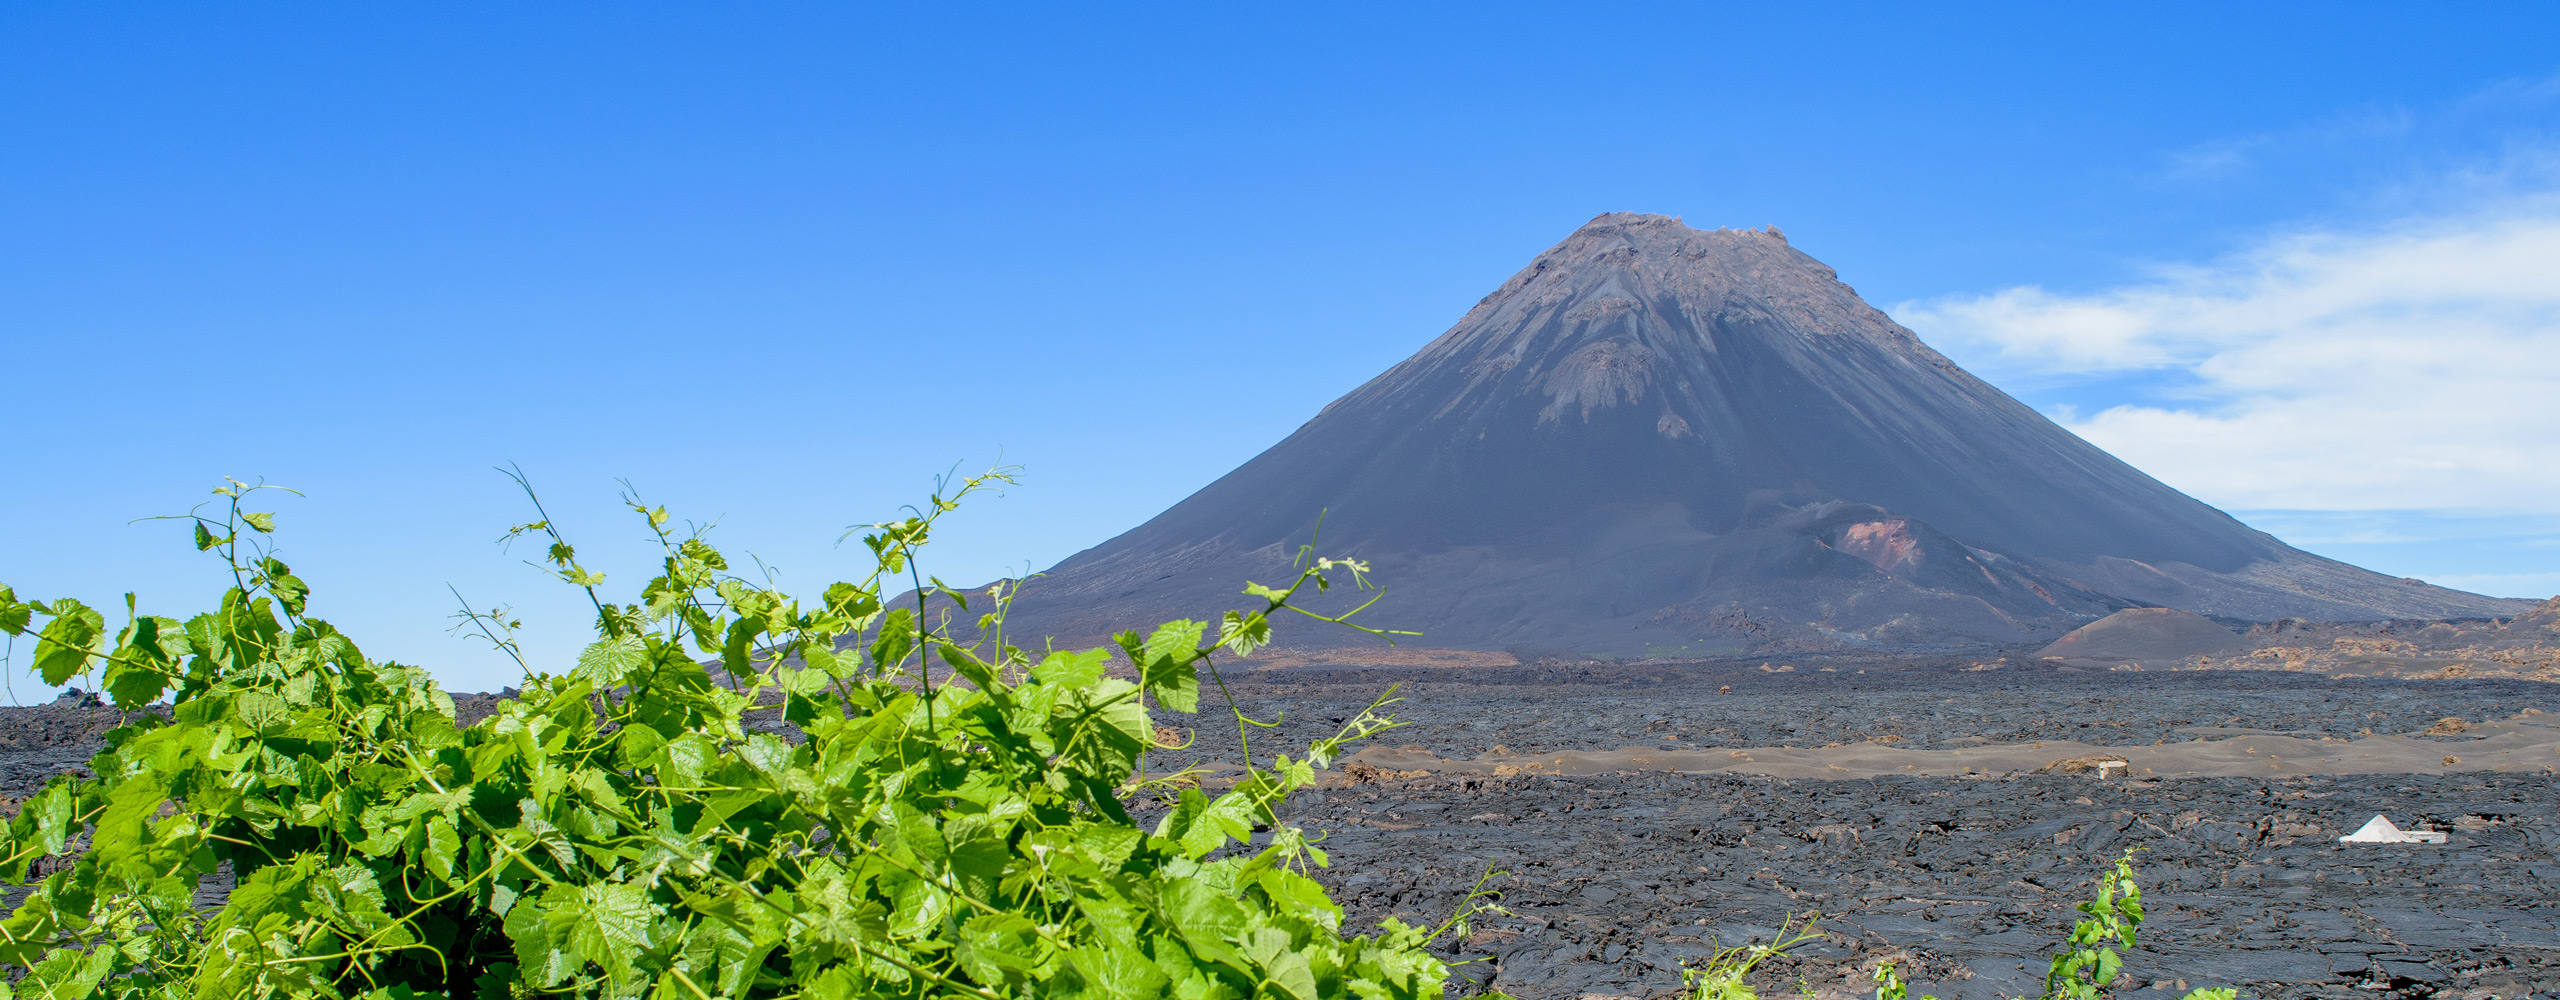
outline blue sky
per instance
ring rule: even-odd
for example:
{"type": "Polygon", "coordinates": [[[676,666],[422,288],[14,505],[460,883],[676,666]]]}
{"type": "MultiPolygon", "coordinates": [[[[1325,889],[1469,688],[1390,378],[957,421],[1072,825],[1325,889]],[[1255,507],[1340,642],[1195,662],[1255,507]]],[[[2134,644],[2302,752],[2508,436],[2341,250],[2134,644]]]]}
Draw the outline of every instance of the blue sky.
{"type": "Polygon", "coordinates": [[[1602,210],[1675,213],[1702,227],[1773,225],[1966,365],[2170,482],[2313,549],[2389,571],[2520,596],[2560,592],[2560,452],[2549,442],[2560,331],[2550,291],[2560,175],[2560,10],[2547,5],[2065,8],[1759,5],[1147,6],[208,5],[24,3],[0,8],[0,342],[8,359],[11,488],[0,494],[0,578],[25,593],[193,610],[224,582],[169,524],[128,519],[185,509],[225,476],[262,477],[308,495],[278,502],[286,556],[318,589],[320,610],[381,655],[430,664],[461,688],[504,683],[502,661],[446,634],[447,587],[522,611],[537,655],[566,656],[585,636],[576,601],[492,543],[524,511],[493,465],[519,461],[614,584],[639,584],[650,548],[615,500],[618,476],[811,590],[858,567],[837,534],[917,499],[943,469],[1021,463],[1023,487],[959,514],[930,568],[955,582],[1053,562],[1145,519],[1283,436],[1326,402],[1419,347],[1539,250],[1602,210]]]}

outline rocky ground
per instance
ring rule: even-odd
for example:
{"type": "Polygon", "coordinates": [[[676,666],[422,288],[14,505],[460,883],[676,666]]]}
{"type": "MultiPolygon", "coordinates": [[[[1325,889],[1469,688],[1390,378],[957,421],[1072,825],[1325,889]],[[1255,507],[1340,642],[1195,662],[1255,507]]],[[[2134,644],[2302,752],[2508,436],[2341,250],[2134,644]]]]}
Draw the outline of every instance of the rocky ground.
{"type": "Polygon", "coordinates": [[[1858,995],[1875,960],[1900,955],[1907,973],[1943,998],[2005,997],[2039,992],[2044,957],[2068,930],[2101,865],[2134,846],[2151,916],[2124,987],[2243,984],[2260,996],[2360,996],[2367,990],[2509,996],[2560,989],[2560,928],[2541,902],[2560,882],[2550,779],[2520,776],[2124,782],[2067,777],[1818,781],[1633,773],[1605,777],[1395,781],[1328,789],[1302,803],[1301,822],[1328,829],[1336,895],[1357,916],[1439,920],[1486,871],[1511,915],[1483,918],[1464,951],[1488,960],[1464,969],[1477,986],[1525,997],[1654,996],[1677,988],[1679,966],[1724,945],[1766,939],[1790,916],[1818,912],[1835,942],[1769,969],[1762,992],[1797,993],[1797,977],[1825,996],[1858,995]],[[2455,831],[2445,846],[2341,846],[2333,840],[2377,811],[2455,831]]]}
{"type": "Polygon", "coordinates": [[[2509,677],[2560,682],[2560,596],[2511,619],[2318,624],[2289,620],[2251,626],[2244,637],[2245,652],[2193,661],[2198,666],[2234,665],[2328,674],[2405,678],[2509,677]]]}
{"type": "MultiPolygon", "coordinates": [[[[1950,1000],[2038,993],[2044,964],[2102,864],[2135,847],[2151,914],[2123,987],[2169,991],[2210,984],[2246,985],[2259,996],[2500,996],[2560,992],[2560,924],[2541,901],[2560,885],[2560,794],[2548,772],[2139,780],[2033,773],[2002,777],[1816,780],[1642,772],[1573,777],[1397,776],[1372,770],[1301,800],[1298,822],[1330,833],[1331,885],[1356,918],[1440,919],[1486,871],[1513,915],[1484,918],[1464,944],[1472,986],[1524,997],[1657,996],[1677,988],[1679,965],[1727,944],[1766,938],[1790,915],[1819,911],[1834,940],[1766,968],[1763,994],[1865,995],[1874,961],[1893,956],[1928,990],[1950,1000]],[[2375,812],[2453,832],[2444,847],[2338,845],[2375,812]]],[[[2122,746],[2195,738],[2194,728],[2336,734],[2411,733],[2461,749],[2443,719],[2486,720],[2560,709],[2560,688],[2510,680],[2385,681],[2257,672],[2129,674],[1954,663],[1897,668],[1595,668],[1537,686],[1471,684],[1453,672],[1405,671],[1404,727],[1383,737],[1449,758],[1627,747],[1815,746],[1892,736],[1928,747],[2058,738],[2122,746]]],[[[1257,746],[1287,747],[1352,715],[1394,677],[1338,673],[1247,677],[1234,686],[1244,710],[1282,727],[1254,730],[1257,746]]],[[[1232,758],[1233,730],[1207,735],[1197,759],[1232,758]]]]}
{"type": "MultiPolygon", "coordinates": [[[[1665,749],[1826,745],[1885,739],[1921,749],[2058,738],[2126,745],[2185,739],[2191,726],[2338,735],[2424,731],[2446,718],[2506,719],[2528,709],[2560,712],[2560,686],[2506,678],[2399,681],[2268,671],[2150,672],[2082,671],[2011,658],[1863,665],[1854,661],[1622,666],[1584,665],[1504,669],[1292,670],[1246,673],[1228,679],[1245,713],[1280,727],[1252,729],[1255,747],[1287,749],[1326,735],[1394,684],[1401,702],[1386,709],[1408,725],[1377,737],[1380,744],[1417,746],[1441,757],[1477,757],[1503,749],[1516,754],[1654,746],[1665,749]]],[[[1212,687],[1204,695],[1196,749],[1159,755],[1158,767],[1235,756],[1236,728],[1212,687]]]]}
{"type": "Polygon", "coordinates": [[[2291,619],[2268,622],[2216,620],[2165,608],[2128,609],[2082,627],[2032,655],[2083,668],[2136,671],[2216,669],[2252,669],[2400,679],[2510,678],[2560,683],[2560,597],[2513,617],[2320,623],[2291,619]]]}
{"type": "MultiPolygon", "coordinates": [[[[2262,996],[2519,997],[2560,991],[2560,910],[2541,903],[2560,883],[2560,791],[2549,771],[2145,779],[2029,772],[1982,777],[1867,777],[1819,780],[1635,770],[1575,777],[1451,775],[1348,768],[1292,803],[1297,823],[1325,832],[1334,867],[1322,874],[1357,923],[1393,916],[1437,923],[1489,872],[1508,915],[1484,915],[1454,948],[1467,993],[1496,989],[1522,998],[1657,997],[1676,989],[1680,965],[1725,945],[1766,938],[1790,916],[1818,912],[1830,939],[1763,967],[1763,995],[1865,996],[1873,963],[1894,957],[1921,990],[1952,1000],[2030,995],[2102,864],[2135,847],[2151,916],[2120,985],[2131,996],[2172,996],[2187,986],[2239,984],[2262,996]],[[2452,832],[2446,846],[2345,846],[2335,840],[2375,813],[2452,832]]],[[[2560,711],[2560,687],[2511,679],[2386,680],[2268,672],[2094,673],[1998,659],[1862,665],[1848,660],[1699,665],[1257,671],[1228,678],[1241,709],[1277,727],[1250,729],[1257,755],[1303,747],[1400,681],[1406,700],[1389,709],[1408,723],[1377,742],[1446,760],[1629,748],[1816,747],[1876,740],[1929,749],[2052,739],[2121,747],[2269,732],[2340,737],[2404,732],[2462,753],[2469,723],[2560,711]]],[[[0,708],[0,794],[19,796],[86,757],[115,714],[102,708],[0,708]]],[[[1156,754],[1156,769],[1235,760],[1235,732],[1213,687],[1192,748],[1156,754]]]]}

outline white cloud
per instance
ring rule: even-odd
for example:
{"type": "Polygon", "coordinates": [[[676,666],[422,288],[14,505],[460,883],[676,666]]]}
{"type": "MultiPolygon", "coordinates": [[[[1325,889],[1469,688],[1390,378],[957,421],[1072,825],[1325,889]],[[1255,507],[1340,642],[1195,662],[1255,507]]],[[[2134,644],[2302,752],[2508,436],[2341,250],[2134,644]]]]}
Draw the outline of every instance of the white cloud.
{"type": "Polygon", "coordinates": [[[2359,233],[2314,232],[2286,235],[2222,261],[2163,269],[2145,283],[2078,296],[2024,286],[1985,296],[1903,304],[1895,314],[1926,337],[1965,356],[1984,356],[1996,373],[2036,376],[2156,376],[2168,399],[2059,416],[2075,432],[2173,485],[2223,507],[2315,510],[2460,509],[2560,513],[2560,202],[2543,199],[2359,233]]]}

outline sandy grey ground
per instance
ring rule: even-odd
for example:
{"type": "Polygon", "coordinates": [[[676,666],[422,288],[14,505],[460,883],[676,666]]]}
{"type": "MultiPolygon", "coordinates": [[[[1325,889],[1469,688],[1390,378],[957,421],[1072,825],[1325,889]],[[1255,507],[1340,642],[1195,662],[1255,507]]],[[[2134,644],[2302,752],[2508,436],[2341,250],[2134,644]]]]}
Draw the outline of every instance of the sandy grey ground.
{"type": "MultiPolygon", "coordinates": [[[[1958,659],[1935,664],[1860,667],[1849,661],[1774,660],[1742,665],[1576,665],[1487,670],[1299,670],[1236,675],[1230,685],[1250,715],[1282,726],[1252,731],[1258,746],[1302,747],[1396,683],[1404,700],[1389,710],[1411,725],[1379,736],[1379,744],[1419,746],[1441,757],[1478,757],[1502,747],[1518,754],[1647,746],[1682,748],[1814,746],[1896,737],[1901,745],[1930,749],[2053,738],[2129,745],[2190,738],[2182,729],[2199,726],[2341,736],[2422,731],[2451,716],[2475,722],[2510,718],[2529,708],[2560,713],[2560,687],[2515,679],[2394,681],[2266,671],[2136,673],[2059,669],[2048,664],[1958,659]]],[[[1234,755],[1235,727],[1211,693],[1194,725],[1202,735],[1198,753],[1163,754],[1159,764],[1234,755]]]]}

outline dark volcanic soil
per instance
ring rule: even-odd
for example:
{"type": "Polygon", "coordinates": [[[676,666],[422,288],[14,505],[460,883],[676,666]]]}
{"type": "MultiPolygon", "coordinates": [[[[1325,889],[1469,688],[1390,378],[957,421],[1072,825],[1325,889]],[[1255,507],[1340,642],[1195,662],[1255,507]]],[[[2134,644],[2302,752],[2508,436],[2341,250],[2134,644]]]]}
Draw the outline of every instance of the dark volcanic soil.
{"type": "MultiPolygon", "coordinates": [[[[1643,772],[1578,778],[1375,778],[1304,794],[1298,821],[1331,832],[1329,883],[1356,918],[1441,919],[1487,869],[1515,916],[1483,919],[1466,951],[1491,959],[1463,970],[1485,986],[1523,997],[1653,996],[1676,988],[1680,961],[1768,933],[1790,914],[1818,910],[1839,941],[1764,976],[1764,990],[1865,996],[1873,960],[1897,953],[1944,999],[2036,994],[2044,964],[2102,863],[2135,846],[2152,918],[2128,967],[2129,985],[2255,985],[2261,996],[2492,995],[2560,991],[2560,922],[2540,901],[2560,885],[2560,791],[2547,773],[2129,780],[2047,774],[1995,779],[1901,778],[1825,781],[1643,772]],[[2374,813],[2454,832],[2446,847],[2338,845],[2374,813]]],[[[1819,745],[1894,734],[1923,747],[2055,738],[2121,745],[2190,738],[2179,726],[2331,733],[2419,732],[2448,717],[2478,721],[2560,709],[2560,688],[2518,681],[2393,682],[2274,673],[2088,674],[2022,667],[1769,673],[1752,668],[1596,668],[1569,685],[1484,687],[1413,671],[1399,715],[1413,724],[1381,738],[1453,758],[1480,756],[1498,744],[1520,752],[1627,747],[1819,745]]],[[[1249,714],[1290,716],[1278,732],[1256,729],[1256,747],[1287,748],[1363,706],[1386,680],[1334,671],[1321,676],[1255,677],[1235,687],[1249,714]]],[[[1204,726],[1205,743],[1232,747],[1233,735],[1204,726]]]]}
{"type": "Polygon", "coordinates": [[[12,811],[16,801],[39,789],[56,774],[77,770],[85,773],[86,762],[103,746],[102,735],[122,723],[123,714],[110,707],[55,705],[22,707],[0,705],[0,798],[6,798],[12,811]]]}
{"type": "MultiPolygon", "coordinates": [[[[1680,961],[1769,933],[1789,915],[1819,910],[1835,940],[1764,967],[1763,995],[1868,996],[1867,969],[1894,955],[1920,987],[1948,1000],[2036,994],[2043,964],[2102,863],[2135,846],[2151,917],[2121,985],[2167,1000],[2183,985],[2252,985],[2260,996],[2519,996],[2560,992],[2560,920],[2542,903],[2560,884],[2560,790],[2548,772],[2133,780],[2039,773],[2011,777],[1812,780],[1653,772],[1571,777],[1346,776],[1293,802],[1296,822],[1325,832],[1334,867],[1321,875],[1359,924],[1391,915],[1437,923],[1489,869],[1512,915],[1484,917],[1458,953],[1485,959],[1461,968],[1464,993],[1492,987],[1523,998],[1654,997],[1677,988],[1680,961]],[[2444,847],[2336,844],[2374,813],[2453,832],[2444,847]]],[[[1728,666],[1523,668],[1500,672],[1303,670],[1245,674],[1230,683],[1246,711],[1280,727],[1254,730],[1256,752],[1299,749],[1397,680],[1410,682],[1396,713],[1412,724],[1380,738],[1449,758],[1629,747],[1816,746],[1891,736],[1925,748],[2049,738],[2128,746],[2197,738],[2180,727],[2332,734],[2423,732],[2447,717],[2477,722],[2560,708],[2560,687],[2512,680],[2338,680],[2297,673],[2093,673],[1963,662],[1921,667],[1728,666]]],[[[15,798],[87,758],[112,711],[0,708],[0,792],[15,798]]],[[[1233,758],[1234,730],[1201,718],[1199,747],[1156,755],[1155,767],[1233,758]]]]}
{"type": "Polygon", "coordinates": [[[2507,775],[2127,782],[2064,777],[1807,781],[1650,773],[1587,778],[1427,779],[1328,789],[1302,802],[1301,822],[1329,829],[1336,896],[1356,915],[1437,921],[1490,868],[1513,916],[1484,918],[1466,950],[1494,959],[1465,970],[1484,985],[1524,997],[1649,996],[1677,988],[1679,962],[1704,956],[1716,945],[1765,938],[1789,915],[1819,910],[1840,944],[1808,951],[1813,959],[1763,978],[1784,995],[1799,974],[1826,993],[1856,994],[1875,959],[1908,950],[1904,968],[1941,997],[2003,997],[2039,991],[2043,957],[2068,930],[2099,866],[2135,846],[2151,918],[2128,972],[2136,983],[2253,984],[2263,996],[2351,996],[2378,985],[2413,995],[2470,987],[2509,996],[2560,988],[2560,928],[2540,902],[2560,881],[2550,779],[2507,775]],[[2447,847],[2351,846],[2333,842],[2377,811],[2456,830],[2447,847]]]}
{"type": "MultiPolygon", "coordinates": [[[[1392,684],[1401,683],[1402,702],[1386,710],[1410,725],[1376,737],[1379,744],[1420,746],[1441,757],[1479,757],[1500,746],[1518,754],[1647,746],[1682,748],[1817,746],[1893,736],[1903,745],[1926,748],[2045,739],[2071,739],[2100,744],[2144,744],[2193,738],[2183,726],[2333,734],[2419,732],[2450,716],[2474,722],[2511,717],[2526,709],[2560,712],[2560,687],[2515,679],[2389,681],[2273,671],[2095,672],[2004,660],[1870,668],[1773,661],[1766,665],[1571,666],[1478,670],[1290,670],[1229,677],[1245,712],[1280,728],[1253,730],[1255,748],[1291,749],[1330,732],[1392,684]]],[[[1196,752],[1161,754],[1157,766],[1234,757],[1235,727],[1218,712],[1214,687],[1195,721],[1201,737],[1196,752]]]]}

